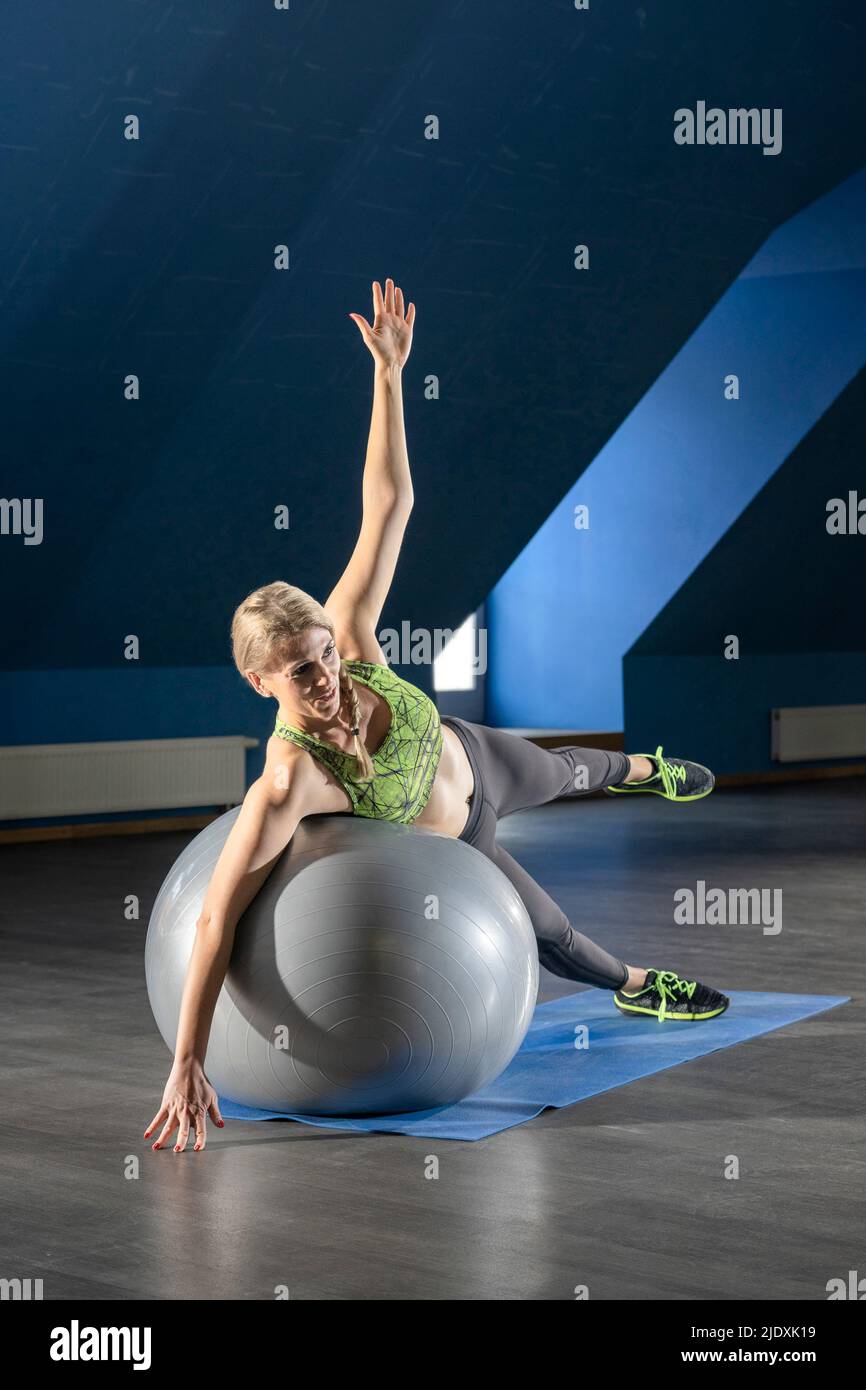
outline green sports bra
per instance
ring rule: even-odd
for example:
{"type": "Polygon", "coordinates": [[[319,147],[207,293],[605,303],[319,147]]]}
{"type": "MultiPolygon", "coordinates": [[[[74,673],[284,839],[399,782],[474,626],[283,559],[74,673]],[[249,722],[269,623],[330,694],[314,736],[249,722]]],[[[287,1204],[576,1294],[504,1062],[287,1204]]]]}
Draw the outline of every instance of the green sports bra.
{"type": "Polygon", "coordinates": [[[296,728],[277,718],[274,731],[276,736],[305,748],[337,777],[350,797],[355,815],[406,824],[414,820],[427,804],[440,758],[443,738],[438,710],[432,700],[421,690],[399,677],[389,667],[368,662],[347,660],[342,663],[353,679],[379,693],[387,701],[392,713],[391,725],[381,745],[371,757],[377,775],[367,781],[356,775],[354,756],[326,741],[296,728]]]}

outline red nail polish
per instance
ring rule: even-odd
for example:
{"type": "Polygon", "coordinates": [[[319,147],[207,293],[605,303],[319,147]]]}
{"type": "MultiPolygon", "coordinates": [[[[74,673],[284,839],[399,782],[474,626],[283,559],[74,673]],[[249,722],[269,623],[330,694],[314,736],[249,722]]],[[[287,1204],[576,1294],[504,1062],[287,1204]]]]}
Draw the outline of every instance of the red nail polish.
{"type": "Polygon", "coordinates": [[[218,1127],[222,1128],[223,1126],[224,1128],[224,1121],[220,1120],[218,1122],[218,1127]]]}

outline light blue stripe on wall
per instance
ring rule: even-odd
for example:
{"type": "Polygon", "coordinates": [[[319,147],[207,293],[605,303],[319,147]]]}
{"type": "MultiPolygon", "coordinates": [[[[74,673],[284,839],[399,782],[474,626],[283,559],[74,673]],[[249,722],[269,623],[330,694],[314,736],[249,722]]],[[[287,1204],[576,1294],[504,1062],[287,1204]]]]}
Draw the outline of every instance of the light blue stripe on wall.
{"type": "Polygon", "coordinates": [[[866,361],[866,175],[859,174],[799,214],[772,235],[504,575],[488,599],[489,645],[486,722],[496,725],[622,729],[622,657],[866,361]],[[740,400],[724,399],[724,378],[731,372],[739,376],[740,400]],[[589,530],[574,529],[574,507],[589,507],[589,530]]]}

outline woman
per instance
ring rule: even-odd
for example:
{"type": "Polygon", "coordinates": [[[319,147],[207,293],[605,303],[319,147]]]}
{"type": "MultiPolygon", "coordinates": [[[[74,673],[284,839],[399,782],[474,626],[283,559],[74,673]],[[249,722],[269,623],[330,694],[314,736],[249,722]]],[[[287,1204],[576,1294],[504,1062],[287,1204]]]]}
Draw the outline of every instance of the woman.
{"type": "Polygon", "coordinates": [[[305,816],[340,812],[417,825],[465,840],[490,857],[514,883],[533,922],[541,963],[559,976],[610,989],[621,1011],[684,1021],[715,1017],[729,1005],[726,996],[669,972],[627,965],[572,929],[562,910],[495,841],[496,820],[515,811],[603,788],[615,794],[655,794],[677,801],[698,799],[713,789],[712,773],[694,762],[654,757],[572,747],[544,750],[514,735],[439,714],[430,698],[391,672],[376,638],[376,626],[391,583],[413,499],[402,412],[401,373],[411,348],[416,307],[404,311],[403,293],[390,279],[373,285],[374,323],[351,314],[375,362],[373,413],[363,481],[363,519],[359,538],[346,570],[323,607],[306,593],[279,582],[251,593],[235,612],[232,627],[233,652],[238,669],[260,697],[277,700],[278,712],[262,775],[250,788],[213,873],[200,916],[182,1000],[174,1063],[159,1110],[144,1135],[163,1125],[153,1148],[161,1148],[177,1127],[176,1152],[184,1150],[193,1123],[197,1150],[205,1146],[207,1113],[222,1128],[216,1094],[202,1070],[213,1013],[231,955],[236,924],[305,816]]]}

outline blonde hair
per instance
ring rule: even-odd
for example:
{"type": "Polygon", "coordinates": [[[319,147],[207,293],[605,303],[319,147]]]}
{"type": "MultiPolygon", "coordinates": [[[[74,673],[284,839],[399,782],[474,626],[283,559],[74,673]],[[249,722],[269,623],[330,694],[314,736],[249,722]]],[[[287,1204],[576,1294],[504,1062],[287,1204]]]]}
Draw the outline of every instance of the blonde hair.
{"type": "MultiPolygon", "coordinates": [[[[334,626],[324,608],[306,592],[283,581],[278,581],[256,589],[250,593],[236,609],[231,623],[231,637],[234,662],[241,675],[250,670],[260,674],[274,670],[284,658],[292,639],[312,627],[324,627],[334,638],[334,626]]],[[[348,700],[355,745],[354,754],[358,775],[366,780],[377,776],[370,756],[360,737],[360,709],[356,689],[350,674],[341,659],[339,678],[340,691],[348,700]]]]}

